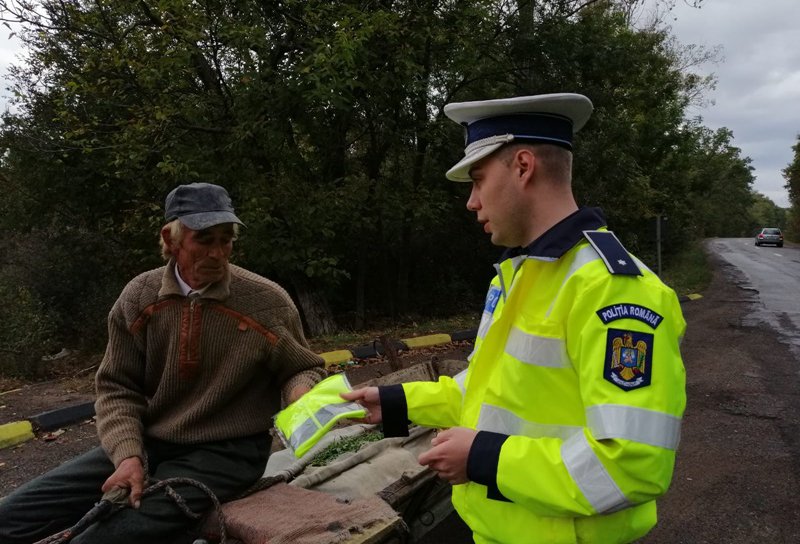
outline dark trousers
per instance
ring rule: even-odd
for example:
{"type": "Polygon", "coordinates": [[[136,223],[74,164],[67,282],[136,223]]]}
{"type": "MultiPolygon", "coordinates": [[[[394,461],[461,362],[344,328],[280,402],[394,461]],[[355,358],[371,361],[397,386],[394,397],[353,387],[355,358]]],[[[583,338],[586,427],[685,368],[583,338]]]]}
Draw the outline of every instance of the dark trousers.
{"type": "MultiPolygon", "coordinates": [[[[95,448],[24,485],[0,502],[0,544],[30,544],[72,526],[87,513],[102,496],[101,486],[115,469],[102,448],[95,448]]],[[[243,492],[262,476],[270,450],[270,436],[266,433],[255,436],[193,445],[178,445],[150,439],[146,441],[150,482],[176,477],[191,478],[208,486],[221,502],[232,499],[243,492]]],[[[193,542],[189,532],[198,522],[187,517],[169,497],[161,490],[143,498],[139,509],[126,507],[92,526],[71,541],[75,544],[178,544],[193,542]]],[[[206,494],[195,486],[175,485],[173,487],[193,512],[206,512],[213,504],[206,494]]]]}

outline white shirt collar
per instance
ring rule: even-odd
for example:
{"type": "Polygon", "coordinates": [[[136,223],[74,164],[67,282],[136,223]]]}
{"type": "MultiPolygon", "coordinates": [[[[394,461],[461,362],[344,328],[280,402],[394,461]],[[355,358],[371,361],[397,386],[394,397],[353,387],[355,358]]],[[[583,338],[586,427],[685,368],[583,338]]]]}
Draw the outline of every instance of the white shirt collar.
{"type": "Polygon", "coordinates": [[[190,287],[181,276],[177,265],[176,263],[174,270],[176,279],[179,285],[184,296],[188,296],[195,293],[202,294],[205,290],[207,286],[201,289],[196,290],[190,287]]]}

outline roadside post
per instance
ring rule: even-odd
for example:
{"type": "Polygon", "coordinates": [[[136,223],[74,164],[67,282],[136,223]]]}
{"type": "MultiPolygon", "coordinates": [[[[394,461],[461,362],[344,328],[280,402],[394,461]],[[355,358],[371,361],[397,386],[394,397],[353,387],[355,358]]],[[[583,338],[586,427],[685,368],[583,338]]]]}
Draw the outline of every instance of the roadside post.
{"type": "Polygon", "coordinates": [[[655,219],[656,235],[657,257],[657,274],[660,278],[662,275],[662,265],[661,250],[662,238],[666,231],[666,227],[667,215],[656,214],[655,219]]]}

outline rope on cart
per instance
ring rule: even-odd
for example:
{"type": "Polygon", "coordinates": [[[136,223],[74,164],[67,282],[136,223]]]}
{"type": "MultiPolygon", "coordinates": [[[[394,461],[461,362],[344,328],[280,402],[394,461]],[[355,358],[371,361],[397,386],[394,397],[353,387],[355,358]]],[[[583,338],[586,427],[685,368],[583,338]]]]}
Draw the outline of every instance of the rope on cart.
{"type": "MultiPolygon", "coordinates": [[[[128,488],[114,488],[108,492],[73,526],[36,542],[35,544],[62,544],[67,543],[83,532],[94,523],[113,514],[126,506],[129,492],[128,488]]],[[[193,512],[186,504],[185,500],[173,489],[172,485],[191,485],[203,491],[212,502],[218,518],[220,536],[219,540],[220,544],[226,544],[227,540],[225,521],[220,502],[212,490],[202,483],[190,478],[175,477],[159,481],[147,487],[142,493],[142,497],[150,495],[162,489],[176,504],[183,514],[192,519],[198,520],[205,514],[193,512]]]]}

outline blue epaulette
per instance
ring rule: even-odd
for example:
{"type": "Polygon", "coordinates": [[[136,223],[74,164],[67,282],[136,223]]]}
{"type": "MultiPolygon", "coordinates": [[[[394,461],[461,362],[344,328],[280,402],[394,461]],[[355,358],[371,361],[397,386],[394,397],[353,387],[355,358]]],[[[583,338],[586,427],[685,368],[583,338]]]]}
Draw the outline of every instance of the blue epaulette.
{"type": "Polygon", "coordinates": [[[633,276],[642,275],[642,273],[632,257],[613,233],[609,231],[603,231],[595,230],[593,231],[583,231],[584,236],[598,253],[604,262],[610,273],[616,275],[629,275],[633,276]]]}

